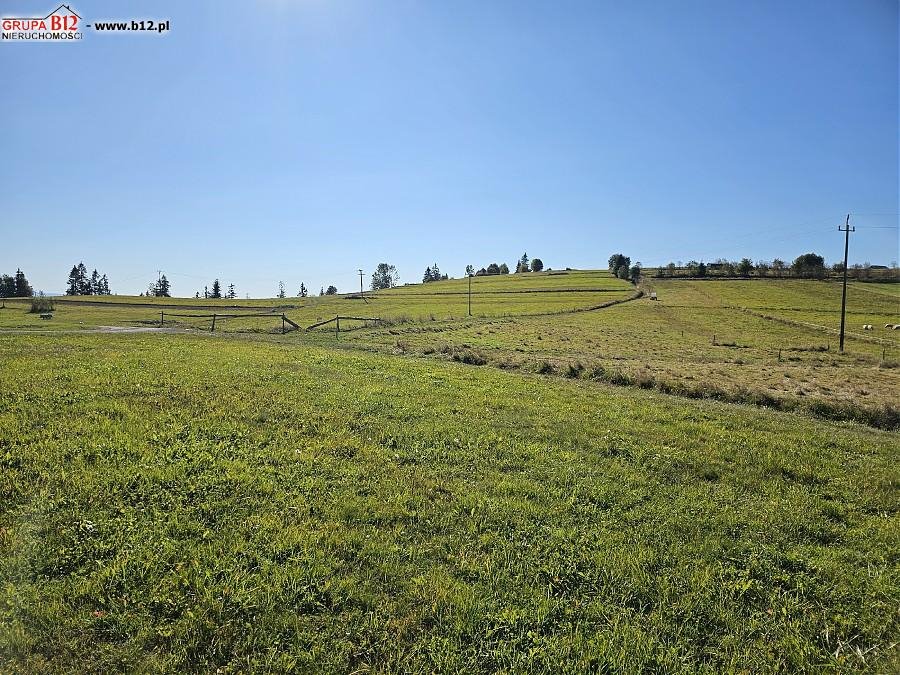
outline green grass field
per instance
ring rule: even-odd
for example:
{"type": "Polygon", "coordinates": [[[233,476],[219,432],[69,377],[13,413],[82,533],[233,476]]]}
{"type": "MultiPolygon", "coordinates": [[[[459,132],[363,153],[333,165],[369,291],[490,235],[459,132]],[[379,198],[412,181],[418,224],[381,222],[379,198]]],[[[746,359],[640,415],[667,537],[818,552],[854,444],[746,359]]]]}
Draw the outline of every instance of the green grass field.
{"type": "MultiPolygon", "coordinates": [[[[27,301],[6,300],[7,310],[0,310],[0,329],[77,329],[124,325],[138,326],[158,323],[160,310],[169,313],[173,324],[184,327],[209,328],[212,321],[207,316],[215,312],[231,314],[249,314],[271,311],[273,318],[239,318],[217,322],[217,329],[226,332],[269,332],[282,324],[273,317],[283,313],[304,327],[337,315],[378,317],[393,322],[458,319],[468,316],[468,281],[460,279],[399,287],[387,291],[367,292],[364,299],[351,295],[251,300],[163,298],[125,296],[57,297],[53,322],[42,321],[38,315],[26,313],[27,301]],[[173,316],[186,313],[206,316],[196,319],[173,316]]],[[[563,271],[474,278],[472,282],[472,316],[491,317],[562,313],[587,309],[625,298],[634,293],[631,284],[614,278],[606,271],[563,271]]]]}
{"type": "MultiPolygon", "coordinates": [[[[633,288],[599,273],[532,275],[486,278],[481,311],[467,319],[459,280],[397,289],[372,300],[391,322],[382,327],[277,334],[273,318],[254,326],[137,334],[93,333],[95,326],[148,326],[156,309],[106,298],[104,306],[60,302],[54,320],[43,322],[12,302],[0,314],[0,672],[288,672],[779,672],[897,672],[900,668],[900,436],[872,411],[897,410],[897,331],[852,332],[841,356],[832,331],[835,286],[826,282],[653,282],[659,301],[640,299],[598,309],[588,308],[632,296],[633,288]],[[731,392],[740,404],[694,398],[705,390],[731,392]],[[831,317],[816,328],[793,318],[811,312],[831,317]],[[797,404],[781,412],[762,393],[797,404]]],[[[859,317],[897,317],[896,286],[853,285],[849,307],[859,317]]],[[[296,304],[285,312],[303,322],[361,301],[335,298],[259,302],[252,307],[296,304]]],[[[200,311],[196,300],[166,303],[200,311]]]]}

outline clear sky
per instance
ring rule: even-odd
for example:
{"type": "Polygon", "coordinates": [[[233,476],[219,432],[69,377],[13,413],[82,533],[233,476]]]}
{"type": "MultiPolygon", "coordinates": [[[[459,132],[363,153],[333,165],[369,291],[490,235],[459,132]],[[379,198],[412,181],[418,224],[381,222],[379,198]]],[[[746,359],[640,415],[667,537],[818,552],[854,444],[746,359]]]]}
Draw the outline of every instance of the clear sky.
{"type": "MultiPolygon", "coordinates": [[[[109,275],[113,292],[138,293],[164,269],[176,295],[192,295],[215,278],[235,283],[240,296],[274,296],[280,279],[293,295],[302,280],[315,292],[333,282],[342,292],[358,287],[357,268],[370,272],[380,260],[396,264],[403,282],[418,281],[431,262],[460,277],[466,264],[513,263],[524,251],[551,267],[604,267],[609,254],[620,250],[647,265],[715,258],[789,259],[810,250],[838,260],[844,243],[835,229],[849,211],[858,228],[851,241],[851,261],[887,264],[898,259],[898,0],[747,0],[591,2],[339,0],[265,0],[257,2],[108,2],[69,0],[86,23],[106,19],[170,19],[169,35],[91,32],[78,44],[1,44],[3,153],[0,169],[0,271],[11,274],[20,265],[38,290],[61,292],[71,265],[80,261],[109,275]]],[[[42,16],[59,4],[49,0],[3,0],[0,10],[6,16],[42,16]]]]}

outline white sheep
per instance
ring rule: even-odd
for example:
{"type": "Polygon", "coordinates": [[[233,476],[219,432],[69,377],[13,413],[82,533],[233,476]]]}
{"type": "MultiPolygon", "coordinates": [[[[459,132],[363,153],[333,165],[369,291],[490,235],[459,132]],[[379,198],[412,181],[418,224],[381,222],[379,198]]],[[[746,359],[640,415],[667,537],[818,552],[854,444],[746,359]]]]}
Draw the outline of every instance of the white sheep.
{"type": "Polygon", "coordinates": [[[873,326],[870,324],[863,324],[862,328],[866,331],[873,330],[873,326]]]}

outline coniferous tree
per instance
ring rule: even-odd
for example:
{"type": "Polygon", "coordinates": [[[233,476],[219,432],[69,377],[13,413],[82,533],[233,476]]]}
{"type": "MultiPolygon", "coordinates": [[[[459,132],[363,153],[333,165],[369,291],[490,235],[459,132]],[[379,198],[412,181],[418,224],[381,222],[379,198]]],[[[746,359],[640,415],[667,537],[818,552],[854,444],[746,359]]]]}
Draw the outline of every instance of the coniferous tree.
{"type": "Polygon", "coordinates": [[[502,274],[509,274],[509,268],[507,264],[502,262],[499,266],[499,273],[502,274]]]}
{"type": "Polygon", "coordinates": [[[277,297],[280,299],[284,299],[286,296],[285,292],[284,283],[280,280],[279,283],[278,288],[279,288],[277,297]]]}
{"type": "Polygon", "coordinates": [[[95,295],[99,295],[100,288],[99,279],[100,279],[98,271],[94,269],[91,275],[89,282],[89,286],[90,294],[95,295]]]}
{"type": "Polygon", "coordinates": [[[230,299],[235,299],[236,297],[235,285],[232,283],[230,283],[228,289],[227,297],[230,299]]]}
{"type": "Polygon", "coordinates": [[[324,286],[322,287],[320,287],[320,296],[324,296],[325,295],[324,290],[324,286]]]}
{"type": "Polygon", "coordinates": [[[466,266],[466,274],[467,276],[471,276],[475,274],[475,270],[473,265],[470,264],[466,266]]]}
{"type": "Polygon", "coordinates": [[[111,291],[110,291],[108,278],[105,273],[101,278],[100,282],[101,288],[101,295],[111,295],[111,291]]]}
{"type": "Polygon", "coordinates": [[[78,295],[90,295],[90,290],[89,281],[86,267],[82,260],[77,267],[78,289],[78,295]]]}
{"type": "Polygon", "coordinates": [[[165,275],[162,275],[157,285],[156,294],[157,297],[170,297],[170,285],[165,275]]]}
{"type": "Polygon", "coordinates": [[[74,296],[79,293],[80,286],[78,278],[78,267],[74,264],[73,267],[69,274],[67,284],[66,295],[74,296]]]}
{"type": "Polygon", "coordinates": [[[14,281],[15,285],[15,297],[29,297],[33,296],[33,291],[24,274],[21,269],[17,269],[14,281]]]}
{"type": "Polygon", "coordinates": [[[210,294],[210,298],[217,299],[221,299],[222,296],[220,283],[218,279],[215,279],[213,283],[212,290],[210,294]]]}
{"type": "Polygon", "coordinates": [[[423,283],[428,283],[432,281],[433,280],[432,271],[431,267],[426,267],[426,269],[423,276],[423,283]]]}
{"type": "Polygon", "coordinates": [[[298,297],[302,297],[304,298],[308,296],[308,290],[304,283],[302,281],[300,287],[298,294],[298,297]]]}
{"type": "Polygon", "coordinates": [[[523,272],[527,272],[530,270],[528,254],[524,252],[517,265],[516,272],[518,273],[523,272]]]}

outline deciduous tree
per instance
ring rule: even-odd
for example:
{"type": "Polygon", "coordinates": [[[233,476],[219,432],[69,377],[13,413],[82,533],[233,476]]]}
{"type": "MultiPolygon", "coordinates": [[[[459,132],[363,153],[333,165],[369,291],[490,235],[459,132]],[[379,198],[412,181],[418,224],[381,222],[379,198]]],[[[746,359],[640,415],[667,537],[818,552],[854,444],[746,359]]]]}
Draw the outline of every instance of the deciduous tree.
{"type": "Polygon", "coordinates": [[[382,290],[392,288],[397,284],[399,277],[395,266],[384,262],[378,264],[375,271],[372,276],[371,285],[372,290],[382,290]]]}

